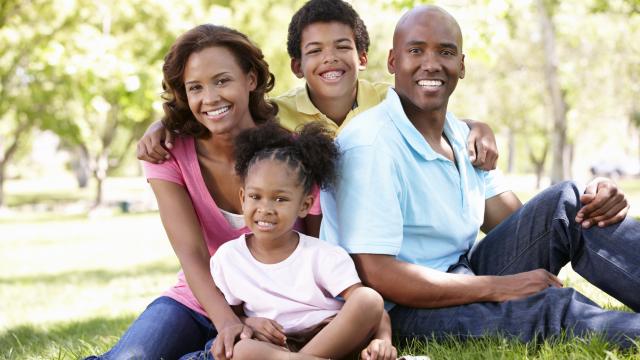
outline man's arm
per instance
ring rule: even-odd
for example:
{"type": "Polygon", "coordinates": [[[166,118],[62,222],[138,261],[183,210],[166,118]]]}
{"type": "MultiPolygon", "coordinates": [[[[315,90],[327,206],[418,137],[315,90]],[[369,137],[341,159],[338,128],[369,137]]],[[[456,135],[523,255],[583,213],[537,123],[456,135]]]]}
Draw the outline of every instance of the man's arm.
{"type": "Polygon", "coordinates": [[[506,191],[485,200],[485,206],[484,221],[480,229],[486,234],[496,226],[509,216],[522,207],[522,204],[518,197],[511,191],[506,191]]]}
{"type": "Polygon", "coordinates": [[[536,293],[550,286],[562,287],[560,280],[552,274],[542,269],[506,276],[478,276],[446,273],[425,267],[396,260],[394,256],[371,254],[352,254],[353,259],[363,283],[377,290],[384,298],[401,305],[419,308],[432,308],[452,306],[480,302],[497,302],[526,297],[536,293]]]}

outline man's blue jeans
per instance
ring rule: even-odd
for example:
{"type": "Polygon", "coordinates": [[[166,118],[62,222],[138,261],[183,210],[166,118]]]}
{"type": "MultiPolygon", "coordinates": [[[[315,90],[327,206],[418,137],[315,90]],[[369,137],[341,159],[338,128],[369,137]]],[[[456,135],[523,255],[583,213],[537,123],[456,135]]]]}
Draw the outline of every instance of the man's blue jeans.
{"type": "Polygon", "coordinates": [[[202,349],[208,340],[214,337],[218,334],[208,318],[188,308],[182,304],[168,297],[162,297],[156,298],[133,323],[118,342],[110,351],[99,357],[92,356],[85,360],[99,359],[112,360],[154,359],[177,359],[182,355],[202,349]]]}
{"type": "Polygon", "coordinates": [[[448,271],[482,275],[507,275],[543,268],[556,275],[565,264],[570,262],[574,270],[590,282],[631,308],[635,313],[605,310],[572,288],[550,288],[527,298],[499,303],[479,303],[435,309],[417,309],[398,305],[390,311],[394,334],[402,338],[429,337],[441,338],[451,336],[462,338],[478,337],[490,334],[499,334],[527,341],[558,336],[565,329],[569,335],[581,336],[594,332],[600,333],[608,340],[625,346],[630,344],[629,338],[640,338],[640,268],[640,223],[628,217],[621,223],[603,228],[594,227],[584,230],[574,219],[580,207],[580,192],[574,183],[566,182],[551,187],[534,198],[494,229],[454,266],[448,271]]]}

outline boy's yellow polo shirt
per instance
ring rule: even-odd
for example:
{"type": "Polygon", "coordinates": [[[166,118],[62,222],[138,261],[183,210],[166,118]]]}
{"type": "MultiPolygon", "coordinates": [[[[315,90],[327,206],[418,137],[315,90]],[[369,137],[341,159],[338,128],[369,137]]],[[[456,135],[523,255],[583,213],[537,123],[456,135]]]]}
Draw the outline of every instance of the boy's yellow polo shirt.
{"type": "Polygon", "coordinates": [[[356,115],[376,105],[385,99],[388,89],[390,85],[386,83],[372,83],[362,79],[358,79],[357,103],[357,107],[349,112],[340,127],[325,115],[319,111],[311,101],[305,86],[293,89],[280,96],[276,97],[272,99],[279,107],[278,117],[281,125],[289,130],[293,131],[299,126],[312,121],[318,121],[324,124],[327,128],[336,132],[336,134],[345,127],[348,122],[356,115]]]}

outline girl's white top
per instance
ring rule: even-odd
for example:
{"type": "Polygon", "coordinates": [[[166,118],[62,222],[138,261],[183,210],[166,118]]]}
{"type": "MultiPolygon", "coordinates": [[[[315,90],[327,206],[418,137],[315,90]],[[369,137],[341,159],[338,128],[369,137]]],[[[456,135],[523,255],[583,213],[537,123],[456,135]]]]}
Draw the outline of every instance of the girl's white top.
{"type": "Polygon", "coordinates": [[[230,305],[244,304],[245,314],[250,317],[262,317],[274,320],[284,327],[287,334],[296,332],[314,326],[323,320],[336,314],[341,308],[344,302],[336,298],[340,293],[352,285],[360,282],[354,264],[345,250],[337,246],[303,234],[299,234],[299,244],[289,257],[277,264],[264,264],[255,259],[249,251],[244,235],[222,245],[212,257],[210,263],[212,276],[217,286],[222,292],[230,305]]]}

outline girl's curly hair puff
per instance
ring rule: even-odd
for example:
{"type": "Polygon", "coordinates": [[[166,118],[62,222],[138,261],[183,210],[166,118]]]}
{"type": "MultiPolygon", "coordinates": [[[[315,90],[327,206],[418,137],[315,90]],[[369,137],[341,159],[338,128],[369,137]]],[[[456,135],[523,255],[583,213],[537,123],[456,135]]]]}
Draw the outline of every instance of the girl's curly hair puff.
{"type": "Polygon", "coordinates": [[[307,123],[298,134],[293,134],[274,122],[269,122],[261,126],[244,131],[235,139],[236,172],[244,181],[250,168],[260,160],[271,159],[282,161],[298,173],[299,181],[303,186],[305,193],[309,193],[315,184],[324,189],[331,187],[335,181],[337,173],[337,163],[339,156],[339,151],[333,140],[333,133],[318,123],[307,123]]]}

